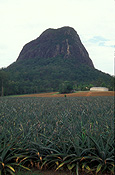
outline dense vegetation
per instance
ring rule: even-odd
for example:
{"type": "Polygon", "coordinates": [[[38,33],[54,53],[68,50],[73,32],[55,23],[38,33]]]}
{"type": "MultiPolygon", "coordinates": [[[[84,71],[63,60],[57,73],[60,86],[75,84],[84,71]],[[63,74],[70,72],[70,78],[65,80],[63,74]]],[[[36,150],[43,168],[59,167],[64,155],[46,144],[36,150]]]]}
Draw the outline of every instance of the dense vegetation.
{"type": "Polygon", "coordinates": [[[18,167],[24,168],[28,169],[29,168],[35,167],[39,169],[46,169],[55,168],[56,170],[61,169],[68,169],[72,172],[76,172],[77,175],[82,171],[83,172],[89,174],[99,173],[103,174],[104,172],[114,174],[114,102],[114,97],[78,97],[42,98],[33,98],[11,97],[1,97],[0,100],[0,167],[0,173],[5,174],[15,174],[18,167]]]}
{"type": "MultiPolygon", "coordinates": [[[[113,85],[111,76],[95,69],[84,66],[77,68],[75,64],[66,59],[63,59],[60,57],[56,58],[50,58],[45,60],[45,62],[44,63],[44,59],[40,59],[40,60],[37,58],[33,60],[32,59],[24,61],[19,61],[14,64],[10,65],[7,69],[3,70],[7,73],[8,77],[8,83],[5,89],[4,88],[4,93],[5,95],[18,94],[26,94],[44,92],[55,91],[59,91],[60,85],[64,83],[65,81],[69,81],[72,85],[74,90],[87,90],[86,87],[88,87],[88,89],[92,86],[104,86],[109,88],[109,90],[113,90],[113,85]]],[[[0,88],[1,90],[1,86],[0,84],[0,88]]]]}

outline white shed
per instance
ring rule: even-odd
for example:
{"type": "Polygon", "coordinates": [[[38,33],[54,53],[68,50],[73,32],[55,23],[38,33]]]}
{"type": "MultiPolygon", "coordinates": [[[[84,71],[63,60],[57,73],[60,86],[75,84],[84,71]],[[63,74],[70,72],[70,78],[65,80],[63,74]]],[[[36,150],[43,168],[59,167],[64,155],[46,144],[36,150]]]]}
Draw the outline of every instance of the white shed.
{"type": "Polygon", "coordinates": [[[90,91],[108,91],[108,88],[104,87],[94,87],[90,88],[90,91]]]}

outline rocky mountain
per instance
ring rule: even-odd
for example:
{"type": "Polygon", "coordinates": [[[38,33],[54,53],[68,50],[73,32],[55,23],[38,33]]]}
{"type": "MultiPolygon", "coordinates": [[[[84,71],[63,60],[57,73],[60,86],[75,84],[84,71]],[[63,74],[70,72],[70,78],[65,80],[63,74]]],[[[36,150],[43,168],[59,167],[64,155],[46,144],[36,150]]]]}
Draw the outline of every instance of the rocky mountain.
{"type": "Polygon", "coordinates": [[[108,84],[111,78],[111,76],[96,69],[95,68],[92,61],[89,57],[89,55],[87,51],[83,45],[78,34],[73,28],[69,27],[63,27],[58,29],[48,29],[41,34],[38,38],[28,43],[24,46],[17,59],[14,63],[9,66],[6,70],[9,74],[10,86],[13,87],[18,94],[29,93],[35,93],[47,91],[57,91],[61,83],[67,81],[71,82],[74,86],[78,87],[80,85],[86,85],[91,84],[99,86],[103,83],[108,84]]]}
{"type": "Polygon", "coordinates": [[[48,29],[41,34],[38,38],[32,41],[25,45],[20,54],[17,60],[32,59],[36,58],[37,57],[39,59],[43,58],[44,59],[51,58],[55,58],[58,56],[62,56],[62,58],[70,59],[71,62],[73,57],[74,58],[76,59],[76,65],[80,65],[83,64],[94,68],[94,66],[91,59],[90,59],[87,51],[81,42],[79,36],[75,30],[73,28],[69,27],[61,27],[63,28],[55,29],[48,29]]]}

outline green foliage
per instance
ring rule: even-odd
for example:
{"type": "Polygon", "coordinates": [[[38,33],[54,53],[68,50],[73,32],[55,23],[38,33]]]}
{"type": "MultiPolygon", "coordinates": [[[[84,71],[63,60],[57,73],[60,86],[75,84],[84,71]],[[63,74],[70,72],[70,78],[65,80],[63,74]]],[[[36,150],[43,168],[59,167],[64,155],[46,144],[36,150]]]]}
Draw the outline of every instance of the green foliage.
{"type": "Polygon", "coordinates": [[[29,157],[26,157],[26,151],[23,146],[21,149],[21,144],[19,144],[19,136],[15,138],[12,138],[12,135],[9,135],[8,139],[5,133],[6,132],[2,132],[0,140],[0,174],[3,175],[9,174],[14,175],[16,171],[16,168],[19,167],[23,168],[27,170],[28,170],[30,169],[24,166],[23,167],[23,162],[29,157]]]}
{"type": "Polygon", "coordinates": [[[68,81],[66,81],[62,83],[59,88],[59,93],[62,93],[60,94],[65,93],[71,93],[73,89],[72,83],[68,81]]]}
{"type": "Polygon", "coordinates": [[[108,88],[112,91],[115,91],[115,76],[111,77],[110,83],[110,87],[108,88]]]}
{"type": "Polygon", "coordinates": [[[8,84],[8,75],[2,68],[0,71],[0,96],[2,96],[6,95],[6,91],[8,84]]]}
{"type": "Polygon", "coordinates": [[[17,170],[17,166],[21,167],[25,167],[26,169],[35,167],[39,169],[53,168],[57,169],[68,168],[71,172],[75,172],[79,175],[79,171],[90,174],[91,173],[101,173],[108,172],[114,175],[114,142],[113,138],[114,134],[114,97],[86,97],[46,98],[30,98],[10,97],[0,98],[0,134],[2,134],[0,138],[0,158],[1,170],[4,175],[9,170],[11,175],[17,170]]]}
{"type": "Polygon", "coordinates": [[[77,65],[80,62],[76,63],[76,58],[72,58],[71,62],[70,59],[64,58],[60,54],[60,57],[43,59],[44,58],[39,58],[37,57],[33,59],[21,60],[16,62],[11,65],[6,69],[4,71],[8,72],[9,76],[9,83],[7,91],[9,95],[14,94],[20,94],[37,93],[42,92],[59,91],[60,83],[61,85],[64,81],[68,81],[71,82],[74,87],[77,86],[77,90],[86,90],[86,87],[92,84],[95,86],[101,86],[102,83],[105,83],[106,87],[111,87],[111,76],[95,69],[85,66],[81,64],[79,68],[77,65]]]}
{"type": "Polygon", "coordinates": [[[107,172],[108,168],[110,172],[114,173],[114,164],[113,166],[114,158],[114,137],[111,132],[109,135],[107,135],[101,136],[101,135],[96,138],[96,140],[92,137],[88,135],[88,136],[93,143],[94,144],[95,152],[93,154],[95,155],[90,158],[93,165],[93,168],[96,172],[97,174],[100,170],[102,172],[106,170],[107,172]],[[93,162],[94,162],[95,162],[94,165],[93,162]]]}

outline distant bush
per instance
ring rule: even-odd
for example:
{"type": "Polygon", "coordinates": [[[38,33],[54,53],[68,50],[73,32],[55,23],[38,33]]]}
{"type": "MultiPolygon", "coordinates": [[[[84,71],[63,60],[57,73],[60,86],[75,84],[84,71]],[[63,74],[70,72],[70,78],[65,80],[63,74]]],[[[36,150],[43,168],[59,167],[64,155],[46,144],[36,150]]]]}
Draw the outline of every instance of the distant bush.
{"type": "Polygon", "coordinates": [[[68,93],[72,92],[73,88],[72,84],[70,83],[72,82],[66,81],[62,83],[59,88],[59,93],[62,93],[60,94],[64,93],[68,93]]]}

